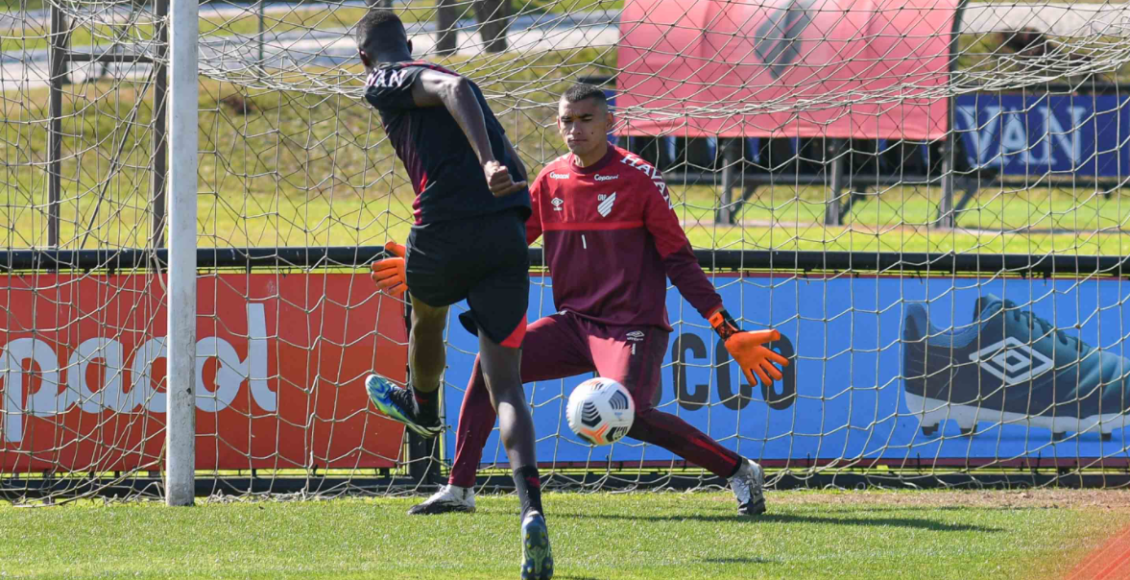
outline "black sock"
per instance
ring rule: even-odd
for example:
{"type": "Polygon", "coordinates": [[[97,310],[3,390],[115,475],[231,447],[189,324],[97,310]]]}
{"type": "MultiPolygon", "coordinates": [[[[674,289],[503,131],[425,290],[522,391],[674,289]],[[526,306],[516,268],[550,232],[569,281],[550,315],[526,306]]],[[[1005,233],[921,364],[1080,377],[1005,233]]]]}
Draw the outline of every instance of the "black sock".
{"type": "Polygon", "coordinates": [[[521,516],[523,520],[529,511],[536,511],[544,515],[541,499],[541,484],[538,469],[534,466],[525,466],[512,471],[521,507],[521,516]]]}
{"type": "Polygon", "coordinates": [[[429,392],[424,392],[413,388],[413,393],[418,409],[418,419],[425,424],[430,424],[438,422],[439,402],[438,390],[429,392]]]}
{"type": "Polygon", "coordinates": [[[743,459],[739,459],[735,467],[732,472],[727,478],[727,480],[731,479],[738,474],[742,467],[747,462],[743,459]]]}

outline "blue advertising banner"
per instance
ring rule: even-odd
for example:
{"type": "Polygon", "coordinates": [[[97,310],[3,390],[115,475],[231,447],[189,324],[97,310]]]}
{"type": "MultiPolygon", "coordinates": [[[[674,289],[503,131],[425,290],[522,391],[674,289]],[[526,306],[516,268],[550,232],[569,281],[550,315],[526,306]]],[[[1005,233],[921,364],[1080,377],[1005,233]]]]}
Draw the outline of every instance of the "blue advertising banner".
{"type": "Polygon", "coordinates": [[[960,134],[970,167],[981,169],[995,169],[1006,175],[1038,176],[1050,173],[1096,177],[1118,177],[1130,174],[1130,115],[1122,112],[1128,97],[1111,95],[1007,95],[967,94],[957,97],[954,116],[955,128],[960,134]]]}
{"type": "MultiPolygon", "coordinates": [[[[775,346],[794,362],[774,388],[749,387],[703,319],[673,289],[668,292],[668,308],[674,328],[663,364],[660,409],[678,416],[745,456],[770,461],[860,460],[986,463],[999,460],[1086,458],[1130,459],[1130,432],[1126,413],[1130,408],[1130,350],[1125,346],[1130,327],[1130,283],[1116,279],[1020,279],[1006,278],[717,276],[714,281],[729,310],[749,329],[774,327],[785,337],[775,346]]],[[[592,448],[575,437],[564,420],[564,403],[573,387],[591,376],[527,384],[526,391],[535,406],[539,462],[670,461],[670,452],[626,439],[612,446],[592,448]]],[[[448,421],[455,423],[477,348],[475,339],[456,324],[450,328],[446,400],[448,421]]],[[[549,277],[532,278],[530,320],[554,312],[549,277]]],[[[484,463],[506,462],[495,431],[487,445],[484,463]]],[[[448,460],[453,456],[454,434],[447,435],[448,460]]]]}

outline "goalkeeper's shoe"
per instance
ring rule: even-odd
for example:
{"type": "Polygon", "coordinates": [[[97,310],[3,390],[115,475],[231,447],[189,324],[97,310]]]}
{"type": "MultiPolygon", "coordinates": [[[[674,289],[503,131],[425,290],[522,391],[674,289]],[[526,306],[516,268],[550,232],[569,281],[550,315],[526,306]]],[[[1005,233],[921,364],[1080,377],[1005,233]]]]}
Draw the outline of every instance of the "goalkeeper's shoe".
{"type": "Polygon", "coordinates": [[[426,423],[418,418],[418,408],[411,392],[407,389],[396,386],[389,379],[373,373],[366,378],[365,385],[369,398],[379,410],[390,418],[402,423],[408,428],[419,435],[426,438],[434,438],[442,432],[443,428],[438,418],[433,422],[426,423]]]}
{"type": "Polygon", "coordinates": [[[553,577],[553,559],[548,536],[548,532],[544,517],[536,511],[531,511],[524,518],[521,530],[523,554],[523,562],[521,570],[521,580],[547,580],[553,577]]]}
{"type": "Polygon", "coordinates": [[[413,507],[408,511],[408,515],[433,515],[456,512],[470,513],[476,511],[474,489],[470,487],[462,487],[448,484],[444,486],[425,501],[413,507]]]}
{"type": "Polygon", "coordinates": [[[737,472],[728,481],[738,503],[738,512],[742,515],[752,516],[764,513],[766,509],[764,494],[764,471],[759,464],[751,460],[744,460],[737,472]]]}
{"type": "Polygon", "coordinates": [[[1112,430],[1130,425],[1130,361],[1113,350],[1097,349],[1079,338],[1009,301],[986,294],[975,302],[971,324],[949,330],[931,326],[925,304],[909,302],[903,332],[905,401],[910,411],[919,418],[923,434],[934,435],[945,420],[956,422],[964,435],[974,435],[979,422],[1048,428],[1056,440],[1070,432],[1099,431],[1104,439],[1110,439],[1112,430]]]}

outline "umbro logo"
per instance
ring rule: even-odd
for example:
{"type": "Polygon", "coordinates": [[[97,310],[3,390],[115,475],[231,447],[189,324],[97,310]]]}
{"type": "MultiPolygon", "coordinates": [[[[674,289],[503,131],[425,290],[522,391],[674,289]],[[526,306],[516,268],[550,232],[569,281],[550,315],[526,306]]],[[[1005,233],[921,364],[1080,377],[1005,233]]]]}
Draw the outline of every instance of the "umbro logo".
{"type": "Polygon", "coordinates": [[[1053,368],[1054,364],[1053,360],[1013,337],[1007,337],[1005,340],[995,343],[969,355],[970,360],[977,363],[982,369],[1010,385],[1025,383],[1042,375],[1053,368]]]}
{"type": "Polygon", "coordinates": [[[563,199],[555,197],[551,199],[551,204],[555,211],[563,211],[563,207],[564,201],[563,199]]]}
{"type": "Polygon", "coordinates": [[[627,340],[633,342],[639,342],[643,340],[645,336],[645,332],[638,330],[633,331],[629,331],[626,335],[627,340]]]}
{"type": "Polygon", "coordinates": [[[616,198],[616,194],[614,191],[612,194],[604,195],[598,195],[598,201],[600,201],[597,210],[602,217],[607,217],[611,211],[616,198]]]}
{"type": "Polygon", "coordinates": [[[607,175],[608,176],[597,174],[594,175],[594,179],[599,182],[615,180],[619,179],[619,174],[607,175]]]}
{"type": "Polygon", "coordinates": [[[569,173],[560,173],[550,172],[549,175],[550,178],[560,180],[569,178],[569,173]]]}

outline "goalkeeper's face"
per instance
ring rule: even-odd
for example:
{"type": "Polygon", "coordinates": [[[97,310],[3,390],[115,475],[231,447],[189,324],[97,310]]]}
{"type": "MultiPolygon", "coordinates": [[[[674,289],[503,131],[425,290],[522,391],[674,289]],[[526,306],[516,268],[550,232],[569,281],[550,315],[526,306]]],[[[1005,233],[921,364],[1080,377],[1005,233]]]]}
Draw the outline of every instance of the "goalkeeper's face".
{"type": "Polygon", "coordinates": [[[572,153],[584,159],[595,153],[602,156],[607,145],[607,133],[613,122],[612,114],[607,110],[606,104],[596,99],[589,98],[576,102],[572,102],[562,99],[559,104],[558,128],[565,143],[572,153]]]}

